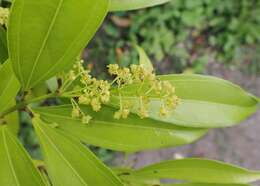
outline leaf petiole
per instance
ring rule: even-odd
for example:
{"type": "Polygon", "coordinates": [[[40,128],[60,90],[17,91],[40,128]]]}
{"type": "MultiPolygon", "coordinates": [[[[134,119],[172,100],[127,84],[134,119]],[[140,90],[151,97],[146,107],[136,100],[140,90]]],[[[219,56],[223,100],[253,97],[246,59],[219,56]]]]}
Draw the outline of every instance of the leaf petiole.
{"type": "Polygon", "coordinates": [[[19,110],[23,108],[32,103],[33,103],[45,100],[45,99],[54,98],[60,96],[56,93],[50,93],[52,94],[47,94],[43,96],[41,96],[28,100],[18,103],[14,106],[11,107],[7,109],[1,113],[0,114],[0,118],[2,118],[7,115],[17,110],[19,110]]]}

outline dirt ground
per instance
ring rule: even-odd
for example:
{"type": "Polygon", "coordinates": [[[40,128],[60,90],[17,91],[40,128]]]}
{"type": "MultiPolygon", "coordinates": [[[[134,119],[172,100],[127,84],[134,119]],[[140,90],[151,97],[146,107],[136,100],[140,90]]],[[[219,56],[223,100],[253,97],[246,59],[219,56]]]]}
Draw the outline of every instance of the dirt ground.
{"type": "MultiPolygon", "coordinates": [[[[193,144],[177,148],[170,148],[157,151],[141,152],[131,155],[126,160],[122,154],[118,154],[118,156],[115,160],[117,164],[130,166],[139,167],[164,160],[173,159],[176,155],[176,153],[186,157],[202,157],[219,160],[231,163],[255,170],[260,170],[260,108],[257,113],[247,120],[235,127],[224,129],[218,129],[212,130],[202,139],[193,144]]],[[[237,70],[228,70],[221,65],[211,64],[208,67],[207,74],[217,76],[231,81],[242,86],[243,88],[260,97],[260,76],[252,76],[243,74],[237,70]]],[[[260,186],[260,183],[255,184],[260,186]]]]}

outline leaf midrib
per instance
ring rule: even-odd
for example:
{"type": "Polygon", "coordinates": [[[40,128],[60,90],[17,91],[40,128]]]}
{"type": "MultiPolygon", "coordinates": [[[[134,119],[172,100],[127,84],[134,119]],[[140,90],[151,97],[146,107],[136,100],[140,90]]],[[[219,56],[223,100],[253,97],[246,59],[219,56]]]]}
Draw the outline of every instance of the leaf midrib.
{"type": "MultiPolygon", "coordinates": [[[[25,153],[24,155],[26,156],[22,156],[20,157],[24,160],[22,161],[27,161],[28,163],[33,163],[30,161],[32,161],[30,156],[27,153],[24,148],[20,146],[14,138],[10,137],[10,141],[14,142],[12,143],[16,145],[17,149],[18,149],[25,153]],[[28,161],[29,159],[29,162],[28,161]]],[[[35,168],[32,164],[33,169],[34,168],[31,173],[32,173],[32,174],[35,179],[34,179],[39,185],[40,186],[40,185],[44,186],[41,181],[43,180],[39,179],[39,175],[41,179],[42,178],[40,174],[36,168],[36,166],[35,168]]]]}
{"type": "MultiPolygon", "coordinates": [[[[32,86],[36,85],[37,84],[47,77],[48,77],[48,76],[53,70],[54,68],[55,70],[56,65],[57,67],[66,55],[68,52],[80,38],[81,34],[85,31],[90,22],[91,19],[88,19],[88,21],[86,21],[85,25],[82,30],[78,33],[78,36],[74,39],[70,45],[64,53],[51,68],[48,69],[48,71],[46,71],[44,75],[36,81],[34,82],[32,86]]],[[[95,6],[96,9],[99,6],[95,6]]]]}
{"type": "Polygon", "coordinates": [[[64,157],[62,153],[58,148],[52,141],[51,139],[42,128],[38,125],[38,128],[41,132],[46,138],[48,140],[55,150],[60,156],[69,167],[79,179],[81,183],[87,186],[89,185],[84,181],[86,180],[83,180],[76,170],[75,170],[68,160],[64,157]]]}
{"type": "Polygon", "coordinates": [[[43,40],[42,46],[41,46],[39,51],[34,62],[33,61],[33,66],[26,84],[25,87],[25,89],[28,88],[28,87],[30,83],[36,67],[39,61],[40,57],[41,56],[43,51],[46,46],[47,41],[51,33],[51,31],[53,28],[55,23],[56,23],[58,15],[60,12],[62,5],[64,1],[65,0],[60,0],[58,4],[57,8],[51,21],[51,23],[45,36],[43,40]]]}
{"type": "MultiPolygon", "coordinates": [[[[92,167],[96,169],[97,173],[98,172],[104,177],[112,183],[116,185],[117,185],[117,181],[116,183],[115,179],[112,178],[106,174],[97,166],[96,166],[94,162],[92,162],[92,159],[87,156],[87,155],[82,149],[80,146],[77,146],[77,149],[82,153],[85,158],[86,159],[87,159],[89,164],[92,164],[92,167]]],[[[101,163],[100,166],[101,166],[105,169],[107,168],[101,163]]],[[[112,172],[109,173],[113,174],[112,172]]],[[[90,156],[92,155],[91,153],[90,156]]]]}
{"type": "MultiPolygon", "coordinates": [[[[223,103],[215,101],[202,100],[194,99],[184,99],[180,98],[180,100],[184,100],[186,102],[203,103],[208,104],[210,103],[222,105],[232,106],[242,108],[248,108],[253,107],[257,104],[253,105],[239,105],[237,104],[223,103]]],[[[123,100],[124,98],[128,99],[132,99],[137,100],[138,96],[133,96],[125,95],[127,96],[122,96],[123,100]]],[[[156,101],[161,99],[158,97],[153,96],[149,99],[156,101]]],[[[117,99],[119,99],[119,96],[115,95],[110,96],[113,98],[113,97],[117,99]]]]}
{"type": "MultiPolygon", "coordinates": [[[[15,52],[15,57],[17,60],[18,65],[13,66],[13,68],[17,70],[17,76],[21,77],[20,78],[21,83],[24,84],[24,78],[22,74],[21,68],[20,53],[20,47],[19,49],[20,44],[20,40],[19,36],[21,35],[17,34],[16,36],[16,40],[17,40],[15,48],[18,50],[16,51],[15,52]]],[[[19,13],[18,19],[17,23],[18,21],[18,30],[20,34],[21,28],[22,16],[24,9],[24,4],[25,4],[24,0],[21,0],[21,9],[19,13]]],[[[12,13],[12,9],[14,6],[11,7],[11,11],[12,13]]],[[[7,42],[9,42],[9,36],[7,42]]],[[[9,50],[8,52],[11,54],[11,53],[9,50]]],[[[9,17],[12,18],[12,16],[9,17]]],[[[9,33],[8,31],[7,34],[9,33]]]]}
{"type": "MultiPolygon", "coordinates": [[[[259,179],[260,175],[253,172],[242,170],[234,170],[234,172],[232,173],[221,173],[224,174],[229,174],[228,178],[229,177],[234,176],[243,176],[243,180],[248,180],[248,181],[244,181],[243,182],[239,181],[240,182],[233,182],[236,183],[249,183],[247,182],[250,180],[251,181],[256,181],[256,179],[259,179]]],[[[178,175],[178,171],[188,172],[189,171],[192,169],[194,169],[194,167],[189,168],[189,167],[170,168],[162,168],[158,167],[153,169],[159,169],[158,171],[160,172],[159,175],[164,173],[173,174],[169,172],[177,172],[178,175]]],[[[149,170],[146,167],[145,169],[138,170],[132,174],[134,175],[134,174],[138,175],[139,174],[143,176],[148,174],[148,177],[152,171],[153,173],[153,170],[149,170]]],[[[197,167],[196,170],[197,171],[201,170],[202,171],[208,172],[217,173],[219,174],[219,170],[212,170],[212,168],[206,167],[197,167]]],[[[169,178],[169,176],[159,176],[157,177],[164,178],[169,178]]],[[[202,181],[200,180],[191,180],[194,181],[202,181]]],[[[158,174],[153,174],[153,176],[156,176],[158,174]]],[[[218,179],[218,176],[217,178],[215,177],[214,179],[218,179]]],[[[172,179],[174,177],[173,175],[172,179]]],[[[225,183],[227,182],[222,182],[225,183]]],[[[187,180],[186,178],[185,180],[187,180]]],[[[234,180],[233,178],[232,180],[234,180]]],[[[177,176],[176,177],[177,179],[177,176]]],[[[240,178],[241,180],[241,177],[240,178]]]]}
{"type": "Polygon", "coordinates": [[[7,129],[2,129],[2,133],[4,146],[5,148],[8,161],[9,166],[11,170],[13,176],[16,184],[18,186],[20,186],[20,184],[15,172],[14,166],[11,159],[7,143],[6,144],[6,139],[5,130],[7,129]]]}
{"type": "MultiPolygon", "coordinates": [[[[158,127],[153,127],[146,125],[148,126],[140,125],[134,125],[136,126],[126,123],[123,125],[118,122],[105,121],[94,119],[95,122],[100,123],[105,125],[109,125],[121,127],[132,128],[136,128],[150,130],[159,129],[166,132],[170,130],[172,131],[187,132],[198,132],[204,129],[194,128],[191,130],[179,129],[163,128],[158,125],[158,127]],[[198,131],[195,130],[197,129],[198,131]]],[[[52,114],[45,111],[40,111],[41,114],[47,116],[60,118],[75,121],[81,121],[80,119],[76,119],[69,117],[57,114],[52,114]]],[[[181,126],[177,126],[175,127],[179,127],[181,126]]]]}

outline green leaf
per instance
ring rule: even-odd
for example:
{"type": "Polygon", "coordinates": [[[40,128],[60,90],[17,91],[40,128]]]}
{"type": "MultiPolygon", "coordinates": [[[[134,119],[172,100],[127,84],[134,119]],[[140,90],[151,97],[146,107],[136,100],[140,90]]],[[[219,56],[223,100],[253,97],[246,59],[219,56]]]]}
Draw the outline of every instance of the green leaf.
{"type": "Polygon", "coordinates": [[[82,144],[77,140],[61,131],[56,130],[49,125],[43,122],[36,116],[33,120],[34,126],[38,135],[45,159],[46,165],[51,179],[54,185],[67,186],[77,185],[76,186],[86,185],[91,186],[101,185],[112,186],[121,186],[123,185],[118,178],[114,175],[110,169],[105,166],[102,162],[97,159],[87,147],[82,144]]]}
{"type": "Polygon", "coordinates": [[[76,0],[78,1],[72,0],[16,0],[13,4],[9,21],[8,34],[8,42],[11,61],[12,61],[14,70],[22,86],[22,88],[26,90],[54,76],[58,73],[71,67],[79,54],[93,36],[102,22],[107,13],[108,5],[108,0],[76,0]]]}
{"type": "Polygon", "coordinates": [[[160,181],[161,183],[160,179],[152,178],[147,178],[149,179],[144,178],[131,176],[131,173],[135,170],[128,168],[117,168],[113,169],[116,173],[126,185],[132,186],[130,185],[139,186],[154,186],[156,185],[161,186],[160,181]]]}
{"type": "Polygon", "coordinates": [[[161,186],[251,186],[247,184],[216,184],[212,183],[214,184],[210,183],[209,184],[207,183],[182,183],[178,184],[166,184],[161,186]]]}
{"type": "Polygon", "coordinates": [[[182,159],[180,160],[166,161],[143,168],[138,170],[131,173],[132,176],[146,178],[161,178],[174,179],[194,182],[209,183],[231,184],[235,184],[235,183],[239,184],[252,182],[256,181],[260,179],[260,172],[252,171],[217,161],[198,159],[182,159]]]}
{"type": "MultiPolygon", "coordinates": [[[[158,111],[162,101],[155,95],[149,95],[152,96],[149,113],[151,118],[160,121],[172,123],[176,125],[188,127],[210,128],[227,127],[237,124],[245,119],[252,114],[258,109],[259,99],[246,92],[239,87],[227,81],[215,77],[196,75],[166,75],[157,77],[163,81],[170,81],[175,87],[177,96],[181,99],[180,103],[174,111],[169,116],[163,117],[159,116],[158,111]]],[[[133,101],[135,106],[132,110],[133,113],[138,113],[139,98],[135,96],[138,89],[141,85],[139,84],[134,84],[126,87],[122,90],[123,99],[133,101]]],[[[115,107],[119,107],[119,98],[115,90],[110,104],[115,107]]],[[[145,91],[149,89],[148,85],[144,85],[142,90],[145,91]]]]}
{"type": "MultiPolygon", "coordinates": [[[[160,184],[160,186],[249,186],[251,185],[245,184],[222,184],[206,183],[181,183],[177,184],[160,184]]],[[[148,184],[138,183],[134,183],[134,185],[135,186],[153,186],[156,184],[148,184]]],[[[129,185],[130,186],[131,186],[131,184],[133,185],[131,182],[129,185]]]]}
{"type": "Polygon", "coordinates": [[[59,123],[58,129],[61,130],[78,138],[86,143],[107,148],[113,150],[131,152],[150,149],[156,149],[166,147],[170,147],[182,145],[193,142],[205,134],[208,130],[200,129],[193,129],[180,127],[170,124],[149,119],[140,119],[136,114],[131,114],[128,119],[122,119],[118,120],[113,118],[114,113],[116,110],[109,107],[105,107],[99,112],[94,112],[89,106],[81,106],[82,111],[92,116],[93,118],[89,124],[82,124],[80,119],[71,118],[71,105],[64,105],[66,106],[46,107],[33,109],[42,115],[40,116],[48,121],[59,123]]]}
{"type": "Polygon", "coordinates": [[[6,32],[2,26],[0,24],[0,64],[4,62],[8,59],[8,54],[7,45],[6,36],[6,32]]]}
{"type": "Polygon", "coordinates": [[[6,126],[0,126],[0,134],[1,132],[0,141],[0,178],[1,176],[0,183],[1,186],[43,186],[45,185],[40,174],[34,165],[31,159],[22,146],[11,132],[9,132],[6,126]]]}
{"type": "Polygon", "coordinates": [[[135,45],[135,47],[137,50],[139,54],[139,61],[140,65],[143,65],[147,70],[152,72],[154,70],[153,67],[153,66],[149,58],[143,48],[142,48],[137,45],[135,45]]]}
{"type": "Polygon", "coordinates": [[[144,8],[158,5],[171,1],[169,0],[110,0],[110,5],[109,10],[112,11],[119,11],[132,10],[144,8]]]}
{"type": "MultiPolygon", "coordinates": [[[[14,111],[16,112],[13,112],[9,114],[4,117],[4,121],[7,126],[8,129],[12,132],[13,132],[13,134],[17,135],[19,131],[20,127],[18,112],[19,111],[14,111]]],[[[15,105],[15,102],[12,102],[14,103],[9,106],[11,106],[15,105]]]]}
{"type": "Polygon", "coordinates": [[[50,79],[46,81],[47,86],[51,93],[52,92],[53,93],[57,91],[59,87],[57,77],[54,77],[50,78],[50,79]]]}
{"type": "MultiPolygon", "coordinates": [[[[0,77],[1,75],[0,82],[0,113],[4,111],[6,109],[16,104],[15,99],[20,87],[19,83],[14,74],[11,65],[10,61],[8,60],[2,65],[0,65],[0,77]]],[[[6,115],[4,118],[0,119],[0,124],[5,123],[10,130],[11,131],[15,134],[17,134],[19,130],[19,123],[18,112],[13,112],[13,113],[6,115]]]]}
{"type": "Polygon", "coordinates": [[[19,83],[14,74],[12,69],[10,61],[8,60],[1,66],[0,67],[0,77],[1,75],[0,82],[0,113],[2,112],[13,103],[18,92],[20,87],[19,83]]]}
{"type": "Polygon", "coordinates": [[[160,182],[160,178],[154,178],[143,176],[145,177],[135,176],[131,174],[135,171],[133,169],[125,168],[116,168],[114,170],[121,179],[130,186],[134,185],[135,186],[153,186],[157,185],[164,186],[251,186],[247,184],[238,184],[234,183],[230,184],[212,183],[192,183],[188,182],[169,184],[161,184],[160,182]]]}

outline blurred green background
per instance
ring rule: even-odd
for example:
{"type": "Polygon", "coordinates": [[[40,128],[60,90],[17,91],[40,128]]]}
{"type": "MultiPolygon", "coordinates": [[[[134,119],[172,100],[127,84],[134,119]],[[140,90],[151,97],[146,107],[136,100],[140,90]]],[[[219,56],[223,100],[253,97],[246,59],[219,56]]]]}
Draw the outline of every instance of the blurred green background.
{"type": "Polygon", "coordinates": [[[102,28],[90,45],[85,56],[89,62],[100,66],[100,71],[103,71],[104,64],[113,63],[118,63],[125,66],[136,62],[136,52],[130,47],[129,43],[137,43],[142,46],[151,58],[160,73],[169,72],[175,72],[179,73],[187,70],[197,73],[203,73],[208,63],[213,62],[221,63],[230,67],[243,69],[249,73],[260,73],[260,67],[259,59],[260,53],[259,43],[260,39],[260,0],[230,0],[226,1],[218,0],[172,0],[171,2],[164,5],[136,11],[112,13],[108,16],[106,21],[102,28]]]}

